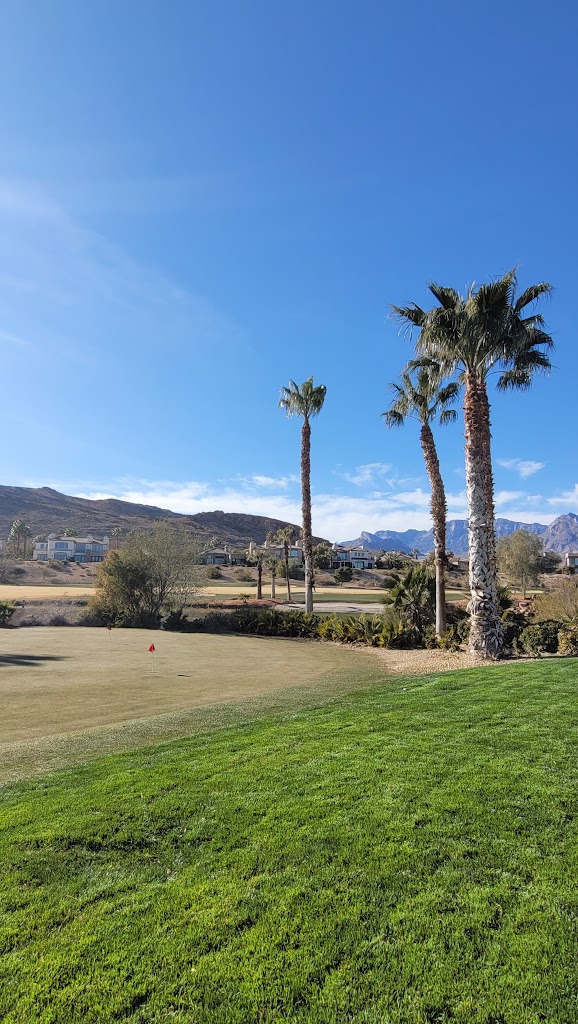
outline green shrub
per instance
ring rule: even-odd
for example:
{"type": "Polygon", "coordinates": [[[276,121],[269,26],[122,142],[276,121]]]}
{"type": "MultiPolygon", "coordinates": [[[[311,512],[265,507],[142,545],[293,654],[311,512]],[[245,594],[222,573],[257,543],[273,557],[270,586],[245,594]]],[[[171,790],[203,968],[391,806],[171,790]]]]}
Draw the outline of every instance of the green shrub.
{"type": "Polygon", "coordinates": [[[254,578],[251,572],[246,568],[240,568],[236,569],[234,573],[235,579],[241,582],[251,583],[255,582],[254,578]]]}
{"type": "Polygon", "coordinates": [[[209,565],[206,572],[206,577],[209,579],[220,579],[223,577],[223,573],[218,565],[209,565]]]}
{"type": "Polygon", "coordinates": [[[530,625],[527,616],[510,609],[503,612],[501,617],[504,639],[507,646],[512,647],[515,645],[524,629],[530,625]]]}
{"type": "Polygon", "coordinates": [[[561,623],[551,620],[530,625],[522,630],[516,643],[517,648],[525,653],[537,655],[544,653],[556,653],[558,649],[558,640],[561,623]]]}
{"type": "Polygon", "coordinates": [[[16,609],[14,605],[7,601],[0,601],[0,627],[6,626],[14,613],[16,609]]]}
{"type": "Polygon", "coordinates": [[[578,626],[567,626],[560,630],[558,637],[558,651],[560,654],[578,656],[578,626]]]}
{"type": "Polygon", "coordinates": [[[430,649],[440,649],[452,651],[460,651],[460,641],[457,634],[457,627],[453,625],[449,625],[445,631],[438,638],[433,625],[428,625],[424,631],[423,642],[425,648],[430,649]]]}

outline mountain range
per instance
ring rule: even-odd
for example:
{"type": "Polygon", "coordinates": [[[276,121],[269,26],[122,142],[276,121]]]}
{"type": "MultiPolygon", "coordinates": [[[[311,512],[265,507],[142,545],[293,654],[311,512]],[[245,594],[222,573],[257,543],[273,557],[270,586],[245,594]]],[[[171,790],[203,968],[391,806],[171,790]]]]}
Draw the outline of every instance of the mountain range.
{"type": "MultiPolygon", "coordinates": [[[[522,530],[539,535],[542,539],[545,549],[561,554],[573,550],[578,550],[578,515],[569,513],[558,517],[548,526],[537,523],[528,524],[501,518],[495,520],[497,538],[522,530]]],[[[412,529],[402,532],[384,530],[373,533],[363,531],[355,540],[339,542],[345,546],[358,545],[370,550],[395,550],[409,553],[416,550],[421,554],[426,554],[433,550],[433,530],[421,531],[412,529]]],[[[447,549],[457,555],[468,554],[468,520],[449,520],[447,524],[447,549]]]]}
{"type": "MultiPolygon", "coordinates": [[[[297,525],[267,517],[219,511],[206,512],[188,516],[157,507],[128,502],[113,498],[94,500],[65,495],[49,487],[33,488],[0,485],[0,540],[7,538],[14,520],[21,517],[35,536],[44,536],[52,531],[60,535],[65,529],[73,530],[77,536],[85,536],[89,533],[96,536],[111,535],[114,530],[125,536],[130,530],[150,528],[152,523],[168,519],[179,523],[202,539],[216,538],[220,544],[243,548],[253,541],[258,544],[263,543],[268,533],[277,533],[280,529],[292,525],[298,531],[297,525]]],[[[314,538],[316,544],[323,538],[314,538]]]]}

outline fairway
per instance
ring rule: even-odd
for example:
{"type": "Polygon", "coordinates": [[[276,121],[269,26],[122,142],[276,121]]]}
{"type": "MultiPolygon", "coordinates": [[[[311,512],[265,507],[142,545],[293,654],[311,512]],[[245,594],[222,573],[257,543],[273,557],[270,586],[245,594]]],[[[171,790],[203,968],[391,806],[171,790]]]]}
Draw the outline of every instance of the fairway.
{"type": "Polygon", "coordinates": [[[81,584],[72,584],[64,585],[60,584],[50,585],[39,584],[41,585],[0,585],[0,601],[17,601],[36,602],[69,598],[74,599],[84,596],[90,596],[95,592],[95,588],[89,585],[81,584]]]}
{"type": "Polygon", "coordinates": [[[253,697],[281,688],[308,684],[338,666],[343,653],[334,646],[265,638],[170,633],[142,630],[51,627],[33,627],[2,632],[0,646],[0,743],[71,732],[172,711],[253,697]],[[153,673],[153,655],[147,650],[153,641],[156,648],[153,673]]]}
{"type": "MultiPolygon", "coordinates": [[[[56,775],[5,788],[1,796],[0,1018],[10,1024],[166,1024],[552,1024],[574,1024],[578,1018],[577,937],[578,795],[575,770],[577,661],[563,659],[392,681],[306,710],[213,730],[180,742],[100,759],[56,775]]],[[[362,662],[350,661],[351,682],[362,662]]]]}

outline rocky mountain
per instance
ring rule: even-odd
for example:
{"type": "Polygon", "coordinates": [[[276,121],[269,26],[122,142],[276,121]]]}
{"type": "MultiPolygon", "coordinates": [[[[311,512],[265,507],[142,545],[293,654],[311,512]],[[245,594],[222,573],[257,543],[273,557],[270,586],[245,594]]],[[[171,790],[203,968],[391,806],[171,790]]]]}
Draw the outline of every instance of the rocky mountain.
{"type": "MultiPolygon", "coordinates": [[[[262,544],[268,532],[273,532],[292,524],[272,518],[219,511],[201,513],[191,516],[180,515],[169,510],[115,499],[90,500],[66,495],[48,487],[36,488],[0,486],[0,539],[6,539],[15,518],[22,518],[35,536],[53,532],[60,533],[69,528],[80,536],[90,533],[96,536],[111,535],[116,528],[123,536],[131,530],[148,528],[156,521],[169,519],[178,522],[199,536],[208,539],[216,537],[221,544],[226,543],[233,547],[246,547],[251,540],[262,544]]],[[[316,544],[323,538],[315,538],[316,544]]]]}
{"type": "MultiPolygon", "coordinates": [[[[496,534],[498,538],[522,529],[541,536],[546,549],[562,554],[571,550],[578,551],[578,515],[570,513],[557,518],[548,526],[538,523],[528,524],[501,518],[496,518],[496,534]]],[[[410,553],[414,549],[425,555],[433,549],[433,529],[425,531],[409,530],[400,532],[383,530],[373,533],[363,532],[354,540],[340,542],[346,545],[359,545],[371,550],[397,550],[410,553]]],[[[468,554],[467,520],[449,520],[447,524],[447,549],[457,555],[468,554]]]]}

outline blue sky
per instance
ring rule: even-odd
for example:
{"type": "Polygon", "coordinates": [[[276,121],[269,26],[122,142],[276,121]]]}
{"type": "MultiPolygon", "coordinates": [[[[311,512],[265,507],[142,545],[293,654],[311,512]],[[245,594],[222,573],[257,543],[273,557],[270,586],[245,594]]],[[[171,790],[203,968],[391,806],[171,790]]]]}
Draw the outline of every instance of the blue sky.
{"type": "MultiPolygon", "coordinates": [[[[387,387],[411,353],[387,315],[388,303],[425,302],[430,278],[462,288],[520,264],[520,285],[548,279],[557,289],[545,312],[556,342],[555,371],[525,396],[492,397],[497,512],[509,518],[545,522],[578,506],[574,416],[578,359],[574,330],[577,156],[575,47],[578,13],[571,3],[404,3],[277,2],[113,0],[79,4],[74,0],[25,0],[4,10],[0,50],[0,336],[4,483],[55,487],[70,494],[121,496],[187,512],[221,509],[299,519],[299,426],[276,409],[280,386],[312,375],[327,386],[326,404],[313,430],[314,530],[335,540],[354,538],[361,529],[428,527],[428,490],[415,425],[387,432],[378,416],[388,405],[387,387]]],[[[465,515],[462,424],[438,433],[451,517],[465,515]]]]}

